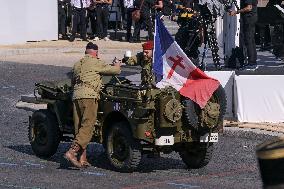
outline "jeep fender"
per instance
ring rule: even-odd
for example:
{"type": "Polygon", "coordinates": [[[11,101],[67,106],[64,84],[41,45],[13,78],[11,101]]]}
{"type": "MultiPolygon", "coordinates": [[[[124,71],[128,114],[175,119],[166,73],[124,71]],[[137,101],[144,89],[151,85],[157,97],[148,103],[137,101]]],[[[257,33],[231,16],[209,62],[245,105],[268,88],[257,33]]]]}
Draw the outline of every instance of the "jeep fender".
{"type": "Polygon", "coordinates": [[[105,117],[103,119],[103,137],[103,144],[106,140],[106,135],[107,133],[110,129],[114,123],[122,122],[129,123],[126,125],[124,125],[130,129],[131,133],[134,133],[134,128],[133,124],[130,123],[124,114],[118,111],[113,111],[108,113],[107,113],[105,117]]]}

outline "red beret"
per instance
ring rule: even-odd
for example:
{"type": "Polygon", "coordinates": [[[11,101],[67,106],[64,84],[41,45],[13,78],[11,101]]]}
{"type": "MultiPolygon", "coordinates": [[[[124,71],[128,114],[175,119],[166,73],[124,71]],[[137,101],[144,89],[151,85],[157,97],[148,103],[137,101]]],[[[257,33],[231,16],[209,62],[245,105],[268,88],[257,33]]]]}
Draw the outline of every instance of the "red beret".
{"type": "Polygon", "coordinates": [[[143,45],[142,43],[143,50],[152,50],[154,48],[154,44],[153,41],[149,41],[145,42],[143,45]]]}

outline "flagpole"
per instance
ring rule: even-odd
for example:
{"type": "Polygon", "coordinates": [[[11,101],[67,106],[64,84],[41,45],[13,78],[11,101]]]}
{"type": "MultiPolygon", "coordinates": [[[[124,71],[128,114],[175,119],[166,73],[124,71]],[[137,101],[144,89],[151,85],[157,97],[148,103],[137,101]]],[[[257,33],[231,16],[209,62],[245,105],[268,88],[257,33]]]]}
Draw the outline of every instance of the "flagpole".
{"type": "MultiPolygon", "coordinates": [[[[155,23],[154,32],[154,47],[152,55],[152,63],[151,68],[152,66],[151,70],[153,74],[154,73],[153,64],[154,66],[155,56],[156,42],[157,28],[157,17],[155,14],[155,18],[154,25],[155,23]]],[[[154,78],[155,76],[155,81],[157,81],[157,77],[155,73],[154,78]]]]}
{"type": "MultiPolygon", "coordinates": [[[[157,30],[156,26],[157,28],[157,19],[156,21],[157,17],[158,16],[155,16],[155,20],[154,23],[155,21],[154,34],[154,49],[152,55],[152,65],[154,64],[155,56],[155,52],[156,42],[155,38],[156,40],[156,34],[157,30]]],[[[153,65],[152,68],[153,70],[153,65]]]]}

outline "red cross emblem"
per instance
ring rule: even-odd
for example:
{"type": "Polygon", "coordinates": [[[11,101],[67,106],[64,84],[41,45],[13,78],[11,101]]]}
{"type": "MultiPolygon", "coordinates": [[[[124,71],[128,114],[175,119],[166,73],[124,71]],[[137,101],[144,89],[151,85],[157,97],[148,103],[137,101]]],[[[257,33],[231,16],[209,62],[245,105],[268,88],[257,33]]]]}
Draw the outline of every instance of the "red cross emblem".
{"type": "Polygon", "coordinates": [[[170,56],[168,59],[173,62],[173,66],[172,66],[170,71],[167,77],[167,79],[170,79],[172,76],[177,66],[179,66],[184,69],[185,69],[185,67],[182,63],[183,59],[181,56],[177,55],[176,57],[178,59],[175,59],[175,58],[170,56]]]}

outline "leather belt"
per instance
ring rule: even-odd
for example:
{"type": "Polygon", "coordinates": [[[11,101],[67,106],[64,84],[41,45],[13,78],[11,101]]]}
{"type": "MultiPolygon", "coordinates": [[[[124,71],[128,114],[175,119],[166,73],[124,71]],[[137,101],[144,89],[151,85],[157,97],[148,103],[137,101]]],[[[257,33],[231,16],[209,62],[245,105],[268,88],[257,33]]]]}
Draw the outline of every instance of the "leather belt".
{"type": "Polygon", "coordinates": [[[110,5],[106,3],[100,3],[102,4],[98,4],[95,6],[100,7],[108,7],[110,5]]]}
{"type": "Polygon", "coordinates": [[[73,7],[74,9],[79,11],[84,10],[86,10],[86,8],[78,8],[74,6],[73,7]]]}

